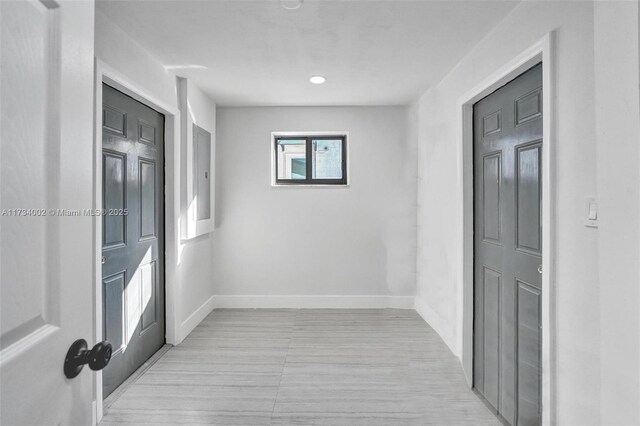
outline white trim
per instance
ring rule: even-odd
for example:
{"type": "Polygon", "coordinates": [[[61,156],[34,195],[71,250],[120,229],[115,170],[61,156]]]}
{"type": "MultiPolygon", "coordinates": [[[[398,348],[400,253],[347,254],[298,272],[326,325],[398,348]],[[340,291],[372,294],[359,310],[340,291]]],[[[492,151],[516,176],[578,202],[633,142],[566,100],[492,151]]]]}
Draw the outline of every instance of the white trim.
{"type": "Polygon", "coordinates": [[[213,311],[216,306],[216,296],[214,295],[208,299],[199,307],[186,319],[182,323],[180,329],[180,337],[179,341],[184,340],[206,317],[213,311]]]}
{"type": "Polygon", "coordinates": [[[102,416],[102,408],[98,409],[98,405],[96,402],[96,400],[92,400],[91,404],[92,406],[92,423],[90,424],[95,425],[94,426],[98,424],[100,420],[98,420],[97,416],[99,410],[102,416]]]}
{"type": "Polygon", "coordinates": [[[380,309],[384,308],[413,309],[414,305],[414,296],[364,295],[280,295],[276,296],[266,295],[216,295],[215,300],[215,308],[279,308],[302,309],[380,309]]]}
{"type": "MultiPolygon", "coordinates": [[[[165,115],[165,297],[166,341],[170,344],[177,344],[181,326],[179,322],[180,293],[178,289],[177,267],[179,236],[180,203],[179,196],[179,166],[180,142],[179,127],[180,113],[178,109],[159,100],[123,75],[96,57],[95,62],[95,76],[94,89],[95,93],[94,116],[94,191],[93,208],[102,209],[102,83],[104,82],[165,115]]],[[[102,221],[100,217],[94,217],[94,310],[95,314],[94,321],[95,341],[102,341],[102,278],[101,273],[102,221]]],[[[96,375],[95,385],[96,415],[97,423],[101,421],[103,414],[102,374],[99,370],[96,375]]]]}
{"type": "Polygon", "coordinates": [[[269,149],[271,161],[270,176],[271,188],[314,188],[322,188],[347,189],[351,186],[350,161],[351,157],[350,152],[350,144],[351,146],[350,136],[348,131],[275,131],[271,133],[269,149]],[[344,136],[346,145],[346,184],[338,184],[334,185],[328,184],[277,184],[276,181],[276,160],[275,139],[279,136],[298,136],[302,137],[313,136],[344,136]]]}
{"type": "Polygon", "coordinates": [[[537,63],[543,62],[543,109],[544,113],[543,128],[543,177],[542,220],[543,224],[542,325],[542,421],[544,425],[553,424],[555,415],[554,397],[555,391],[554,299],[555,255],[554,239],[555,233],[555,157],[556,147],[554,133],[556,119],[555,114],[555,33],[551,32],[512,60],[498,69],[457,101],[458,121],[458,161],[459,179],[463,186],[458,203],[459,251],[460,265],[458,283],[458,306],[464,307],[459,311],[457,322],[459,339],[454,346],[461,348],[461,354],[457,350],[453,352],[461,355],[463,368],[468,384],[472,385],[473,357],[473,174],[472,170],[473,150],[473,104],[515,78],[537,63]]]}
{"type": "Polygon", "coordinates": [[[263,309],[267,308],[276,309],[382,309],[386,308],[405,309],[414,309],[414,297],[410,296],[358,295],[354,296],[331,296],[317,295],[311,296],[299,295],[284,295],[280,296],[260,295],[214,295],[208,299],[181,324],[179,336],[179,341],[184,340],[214,309],[263,309]]]}

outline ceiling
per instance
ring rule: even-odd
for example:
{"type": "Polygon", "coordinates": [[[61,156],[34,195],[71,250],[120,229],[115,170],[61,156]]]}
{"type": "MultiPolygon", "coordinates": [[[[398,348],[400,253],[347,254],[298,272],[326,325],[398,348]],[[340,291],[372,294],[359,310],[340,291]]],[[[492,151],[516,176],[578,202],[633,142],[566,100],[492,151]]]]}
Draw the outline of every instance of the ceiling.
{"type": "Polygon", "coordinates": [[[220,106],[277,105],[396,105],[409,103],[440,80],[487,33],[515,7],[516,1],[453,0],[445,1],[413,0],[306,0],[298,10],[285,10],[279,0],[224,0],[202,1],[180,0],[99,0],[97,8],[176,74],[190,78],[220,106]],[[326,76],[327,82],[321,85],[309,84],[309,78],[316,74],[326,76]]]}

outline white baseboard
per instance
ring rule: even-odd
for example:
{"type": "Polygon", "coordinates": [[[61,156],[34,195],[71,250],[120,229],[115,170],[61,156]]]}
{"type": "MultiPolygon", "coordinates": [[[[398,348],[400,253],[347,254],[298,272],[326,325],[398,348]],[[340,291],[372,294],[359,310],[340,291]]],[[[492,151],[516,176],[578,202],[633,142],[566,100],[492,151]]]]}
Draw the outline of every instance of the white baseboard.
{"type": "Polygon", "coordinates": [[[429,326],[435,330],[456,357],[461,358],[461,354],[458,353],[455,337],[453,331],[446,321],[436,312],[420,297],[416,295],[414,304],[416,312],[425,320],[429,326]]]}
{"type": "Polygon", "coordinates": [[[244,295],[216,295],[215,308],[270,308],[315,309],[322,308],[345,309],[379,309],[384,308],[413,309],[414,297],[410,296],[361,295],[244,295]]]}
{"type": "Polygon", "coordinates": [[[178,344],[215,309],[226,308],[245,308],[249,309],[268,308],[311,309],[382,309],[386,308],[407,309],[415,309],[420,316],[436,331],[454,354],[459,357],[453,333],[447,322],[438,314],[420,297],[406,296],[362,295],[215,295],[208,299],[185,320],[181,324],[178,344]]]}
{"type": "Polygon", "coordinates": [[[211,313],[216,306],[216,296],[214,295],[209,298],[186,319],[182,323],[180,327],[178,338],[176,344],[181,343],[191,332],[198,325],[211,313]]]}

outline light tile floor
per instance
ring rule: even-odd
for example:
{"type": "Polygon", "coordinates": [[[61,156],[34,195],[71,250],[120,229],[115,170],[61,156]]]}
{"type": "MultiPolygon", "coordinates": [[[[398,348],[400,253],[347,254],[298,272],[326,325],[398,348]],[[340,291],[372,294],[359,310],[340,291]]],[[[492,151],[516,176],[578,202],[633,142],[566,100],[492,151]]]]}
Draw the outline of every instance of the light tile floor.
{"type": "Polygon", "coordinates": [[[101,425],[122,424],[300,425],[501,425],[496,418],[467,386],[459,363],[436,333],[413,311],[388,309],[371,310],[215,310],[180,345],[169,350],[128,388],[106,411],[101,425]]]}

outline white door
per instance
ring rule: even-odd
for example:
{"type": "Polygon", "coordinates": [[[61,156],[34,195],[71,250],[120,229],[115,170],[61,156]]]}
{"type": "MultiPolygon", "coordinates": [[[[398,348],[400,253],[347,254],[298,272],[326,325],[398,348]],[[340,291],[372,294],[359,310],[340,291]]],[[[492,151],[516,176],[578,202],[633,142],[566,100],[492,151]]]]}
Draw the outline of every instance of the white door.
{"type": "Polygon", "coordinates": [[[94,6],[92,2],[38,0],[2,1],[0,5],[0,108],[1,112],[0,189],[0,374],[0,425],[92,424],[95,373],[87,367],[75,379],[67,379],[63,373],[63,364],[67,350],[76,339],[86,339],[90,347],[94,345],[93,291],[94,273],[92,217],[83,215],[83,210],[92,208],[93,150],[93,45],[94,6]]]}

